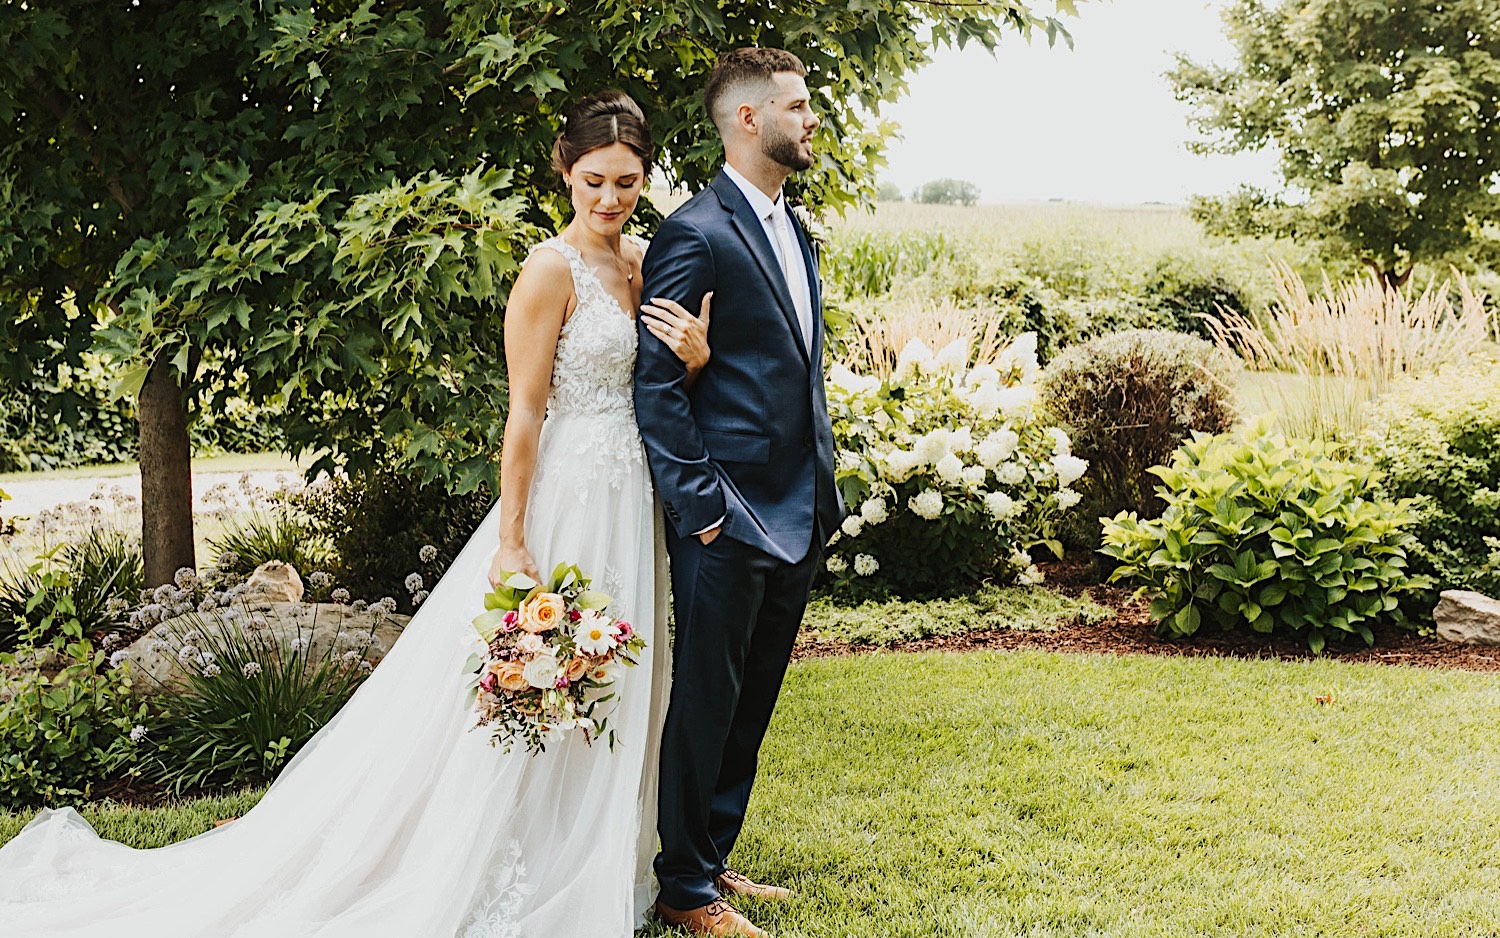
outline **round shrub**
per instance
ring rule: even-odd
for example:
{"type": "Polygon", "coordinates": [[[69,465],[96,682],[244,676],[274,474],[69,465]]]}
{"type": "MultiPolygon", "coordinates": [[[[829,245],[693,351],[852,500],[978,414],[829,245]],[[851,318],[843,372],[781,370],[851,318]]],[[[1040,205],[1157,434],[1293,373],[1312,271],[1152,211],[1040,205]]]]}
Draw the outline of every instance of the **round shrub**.
{"type": "Polygon", "coordinates": [[[1167,509],[1153,522],[1126,511],[1105,524],[1103,552],[1119,563],[1111,580],[1133,579],[1152,600],[1150,609],[1160,635],[1173,638],[1193,635],[1205,623],[1228,629],[1246,626],[1258,632],[1304,632],[1313,651],[1321,651],[1330,635],[1356,634],[1372,644],[1371,623],[1383,615],[1403,623],[1399,600],[1428,583],[1406,571],[1413,519],[1408,502],[1393,502],[1379,495],[1372,467],[1334,458],[1328,443],[1285,439],[1264,419],[1231,435],[1196,434],[1174,454],[1170,467],[1156,468],[1167,509]]]}
{"type": "MultiPolygon", "coordinates": [[[[1493,364],[1412,380],[1377,406],[1362,445],[1363,452],[1381,472],[1381,489],[1389,498],[1411,498],[1416,541],[1411,550],[1411,569],[1432,576],[1436,589],[1467,589],[1500,596],[1500,367],[1493,364]]],[[[1438,597],[1430,590],[1418,599],[1429,606],[1438,597]]]]}
{"type": "Polygon", "coordinates": [[[332,545],[333,556],[325,570],[357,597],[398,599],[402,613],[410,613],[414,608],[405,585],[408,575],[420,569],[434,571],[434,583],[476,531],[495,501],[486,487],[464,495],[450,494],[441,483],[419,484],[411,472],[387,466],[340,477],[326,478],[308,486],[297,502],[332,545]],[[435,552],[425,552],[422,548],[431,545],[435,552]],[[432,561],[423,560],[425,554],[432,553],[432,561]]]}
{"type": "Polygon", "coordinates": [[[1038,418],[1035,408],[1035,335],[1024,334],[993,363],[968,368],[969,347],[958,339],[935,354],[915,338],[906,345],[892,374],[884,380],[856,375],[840,365],[834,368],[829,393],[837,453],[836,477],[850,514],[828,549],[821,583],[837,596],[861,598],[891,594],[920,597],[955,593],[990,578],[1034,584],[1042,579],[1028,552],[1041,544],[1061,553],[1054,536],[1057,522],[1079,499],[1072,486],[1088,465],[1071,453],[1067,435],[1038,418]]]}
{"type": "Polygon", "coordinates": [[[1097,338],[1065,351],[1043,372],[1038,391],[1042,411],[1068,433],[1075,453],[1090,462],[1089,482],[1083,490],[1083,506],[1064,532],[1066,542],[1093,547],[1099,543],[1098,518],[1130,510],[1145,518],[1157,517],[1162,507],[1150,468],[1166,463],[1174,450],[1194,432],[1215,434],[1227,431],[1235,424],[1234,383],[1239,366],[1233,357],[1201,339],[1169,331],[1135,330],[1097,338]]]}

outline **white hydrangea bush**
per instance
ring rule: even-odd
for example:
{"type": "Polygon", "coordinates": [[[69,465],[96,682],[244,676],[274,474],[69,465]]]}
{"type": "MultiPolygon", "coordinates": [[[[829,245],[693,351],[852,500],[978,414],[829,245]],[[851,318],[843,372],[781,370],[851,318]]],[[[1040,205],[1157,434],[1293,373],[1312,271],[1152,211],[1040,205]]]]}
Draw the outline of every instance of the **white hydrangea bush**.
{"type": "Polygon", "coordinates": [[[1042,421],[1035,406],[1038,367],[1035,333],[1021,334],[993,363],[970,364],[970,347],[960,339],[935,352],[915,338],[902,350],[895,369],[887,379],[858,375],[842,365],[834,365],[827,388],[837,451],[836,477],[849,512],[825,553],[823,581],[833,592],[858,597],[894,593],[908,597],[948,593],[988,580],[1034,584],[1042,582],[1031,553],[1042,546],[1061,556],[1055,535],[1060,519],[1081,500],[1075,486],[1087,470],[1087,462],[1073,455],[1065,432],[1042,421]]]}

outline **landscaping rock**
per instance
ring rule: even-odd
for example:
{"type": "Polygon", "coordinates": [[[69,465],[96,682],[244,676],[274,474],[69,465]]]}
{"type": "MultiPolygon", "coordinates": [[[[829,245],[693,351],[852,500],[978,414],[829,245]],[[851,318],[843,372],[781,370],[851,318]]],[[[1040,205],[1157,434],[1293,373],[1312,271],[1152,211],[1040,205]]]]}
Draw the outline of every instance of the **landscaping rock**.
{"type": "Polygon", "coordinates": [[[245,584],[239,598],[248,603],[300,603],[304,596],[304,584],[298,572],[290,565],[277,561],[270,561],[257,567],[245,584]]]}
{"type": "MultiPolygon", "coordinates": [[[[331,603],[263,602],[240,602],[227,608],[196,612],[165,620],[127,648],[135,693],[148,696],[183,691],[188,673],[200,670],[191,664],[193,652],[183,653],[183,645],[190,645],[200,654],[222,646],[227,637],[245,636],[240,642],[252,649],[265,648],[263,667],[268,669],[300,639],[303,643],[300,653],[313,669],[326,657],[345,658],[347,666],[377,665],[400,635],[410,617],[387,613],[379,606],[366,609],[331,603]]],[[[216,662],[220,667],[233,666],[219,655],[216,662]]]]}
{"type": "Polygon", "coordinates": [[[1500,601],[1472,591],[1448,590],[1441,593],[1440,600],[1434,612],[1439,636],[1448,641],[1467,644],[1500,645],[1500,601]]]}

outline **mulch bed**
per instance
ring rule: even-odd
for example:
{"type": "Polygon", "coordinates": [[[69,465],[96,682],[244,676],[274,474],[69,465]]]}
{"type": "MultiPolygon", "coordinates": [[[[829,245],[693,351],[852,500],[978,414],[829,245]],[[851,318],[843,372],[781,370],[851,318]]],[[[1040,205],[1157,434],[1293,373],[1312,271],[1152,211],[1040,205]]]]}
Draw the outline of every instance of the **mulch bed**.
{"type": "Polygon", "coordinates": [[[876,652],[964,651],[1031,649],[1072,653],[1163,655],[1195,657],[1226,657],[1283,660],[1306,660],[1321,657],[1347,662],[1500,672],[1500,647],[1459,645],[1387,624],[1375,628],[1376,644],[1368,648],[1357,636],[1346,642],[1330,642],[1320,657],[1309,651],[1304,637],[1204,631],[1188,640],[1172,641],[1156,637],[1145,600],[1132,597],[1132,590],[1093,583],[1088,562],[1067,561],[1041,565],[1050,586],[1074,597],[1086,592],[1094,601],[1115,611],[1115,617],[1094,625],[1066,625],[1054,631],[983,630],[951,636],[897,643],[880,649],[837,642],[799,643],[794,652],[794,659],[852,655],[876,652]]]}

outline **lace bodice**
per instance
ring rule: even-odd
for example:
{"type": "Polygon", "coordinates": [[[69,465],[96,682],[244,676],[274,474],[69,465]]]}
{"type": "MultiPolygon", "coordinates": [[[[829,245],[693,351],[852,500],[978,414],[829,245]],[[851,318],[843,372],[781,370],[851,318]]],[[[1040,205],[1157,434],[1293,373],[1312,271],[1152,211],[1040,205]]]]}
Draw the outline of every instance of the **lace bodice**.
{"type": "Polygon", "coordinates": [[[557,236],[537,244],[532,250],[552,249],[567,259],[572,273],[576,307],[559,334],[548,402],[548,414],[617,414],[633,421],[632,381],[637,345],[636,325],[617,300],[605,289],[594,270],[586,264],[578,250],[557,236]]]}
{"type": "Polygon", "coordinates": [[[633,398],[633,376],[637,347],[636,323],[604,287],[593,269],[586,264],[578,250],[557,236],[537,244],[532,250],[551,249],[566,258],[570,266],[576,306],[559,334],[538,463],[537,482],[549,475],[582,495],[601,482],[618,489],[645,460],[635,418],[633,398]]]}

